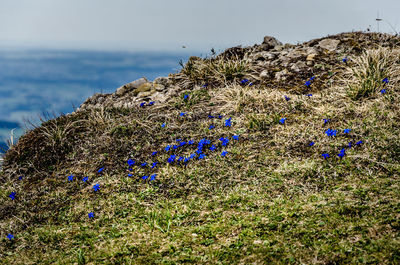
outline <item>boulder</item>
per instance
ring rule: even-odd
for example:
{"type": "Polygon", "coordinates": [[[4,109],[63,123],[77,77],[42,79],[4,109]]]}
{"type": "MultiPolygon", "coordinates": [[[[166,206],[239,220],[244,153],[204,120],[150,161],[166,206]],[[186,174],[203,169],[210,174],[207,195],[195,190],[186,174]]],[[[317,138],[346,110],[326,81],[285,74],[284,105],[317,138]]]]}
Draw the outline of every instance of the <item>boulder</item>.
{"type": "Polygon", "coordinates": [[[271,36],[265,36],[262,44],[261,45],[262,49],[264,50],[268,50],[274,48],[275,46],[282,45],[282,43],[275,38],[271,36]]]}
{"type": "Polygon", "coordinates": [[[148,81],[145,77],[138,79],[132,82],[126,84],[122,86],[117,89],[115,94],[118,96],[120,96],[128,92],[138,88],[143,84],[147,83],[148,81]]]}
{"type": "Polygon", "coordinates": [[[331,52],[335,50],[340,42],[340,40],[332,39],[322,39],[317,45],[317,46],[327,50],[331,52]]]}

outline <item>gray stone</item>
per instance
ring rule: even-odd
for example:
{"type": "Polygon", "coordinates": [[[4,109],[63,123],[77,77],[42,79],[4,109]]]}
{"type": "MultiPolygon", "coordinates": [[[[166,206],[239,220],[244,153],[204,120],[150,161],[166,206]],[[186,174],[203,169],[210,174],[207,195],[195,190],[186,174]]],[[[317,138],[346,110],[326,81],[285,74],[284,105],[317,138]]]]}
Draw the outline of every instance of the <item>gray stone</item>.
{"type": "Polygon", "coordinates": [[[143,84],[148,82],[148,81],[145,77],[138,79],[132,82],[126,84],[122,86],[117,89],[115,94],[118,96],[120,96],[128,92],[129,91],[136,89],[142,85],[143,84]]]}
{"type": "Polygon", "coordinates": [[[285,69],[281,71],[276,73],[275,75],[275,79],[278,81],[283,81],[287,79],[289,73],[287,69],[285,69]]]}
{"type": "Polygon", "coordinates": [[[317,46],[327,50],[330,51],[334,51],[337,47],[340,42],[340,40],[332,39],[324,39],[319,42],[317,46]]]}
{"type": "Polygon", "coordinates": [[[273,48],[278,45],[282,45],[282,43],[275,38],[271,36],[265,36],[262,44],[261,45],[263,49],[264,50],[268,50],[273,48]]]}
{"type": "Polygon", "coordinates": [[[167,86],[169,79],[168,77],[157,77],[156,80],[155,78],[153,83],[155,84],[159,84],[165,86],[167,86]]]}
{"type": "Polygon", "coordinates": [[[289,68],[293,71],[297,73],[301,72],[302,71],[307,67],[304,61],[299,61],[295,63],[289,68]]]}

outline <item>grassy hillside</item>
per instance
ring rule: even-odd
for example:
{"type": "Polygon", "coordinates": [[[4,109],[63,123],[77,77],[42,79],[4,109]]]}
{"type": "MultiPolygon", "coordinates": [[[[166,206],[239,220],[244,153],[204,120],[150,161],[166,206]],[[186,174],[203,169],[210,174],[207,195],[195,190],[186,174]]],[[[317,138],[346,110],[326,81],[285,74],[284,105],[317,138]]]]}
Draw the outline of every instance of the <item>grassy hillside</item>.
{"type": "MultiPolygon", "coordinates": [[[[177,90],[171,100],[127,108],[103,107],[86,109],[50,120],[26,133],[5,155],[0,177],[0,263],[5,264],[248,264],[398,264],[400,260],[400,194],[399,183],[400,161],[400,89],[400,51],[398,38],[381,34],[345,33],[329,37],[339,39],[341,52],[321,50],[309,71],[300,71],[283,80],[276,80],[276,74],[288,66],[263,66],[249,59],[257,47],[232,49],[222,54],[204,59],[192,57],[179,74],[171,74],[169,78],[177,90]],[[259,75],[265,69],[272,73],[267,79],[259,75]]],[[[281,52],[303,46],[314,47],[320,39],[296,46],[286,45],[281,52]]],[[[306,61],[305,55],[290,60],[306,61]]]]}

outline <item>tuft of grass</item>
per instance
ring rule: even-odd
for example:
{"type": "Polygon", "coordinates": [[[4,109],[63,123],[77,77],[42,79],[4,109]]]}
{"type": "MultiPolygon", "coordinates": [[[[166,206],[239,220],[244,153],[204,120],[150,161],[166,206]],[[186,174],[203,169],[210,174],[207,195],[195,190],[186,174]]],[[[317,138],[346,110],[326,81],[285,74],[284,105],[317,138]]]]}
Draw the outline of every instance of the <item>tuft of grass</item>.
{"type": "Polygon", "coordinates": [[[383,89],[383,84],[382,80],[386,78],[390,78],[390,85],[392,88],[394,84],[398,83],[400,76],[400,50],[380,47],[381,48],[367,50],[353,60],[352,62],[347,68],[343,79],[347,85],[347,89],[348,95],[351,99],[356,101],[372,97],[377,94],[382,87],[383,89]]]}
{"type": "Polygon", "coordinates": [[[214,58],[202,59],[198,57],[192,56],[185,65],[181,61],[182,70],[175,78],[179,80],[179,84],[186,88],[188,88],[194,85],[204,84],[206,83],[214,87],[227,84],[232,83],[252,74],[254,71],[251,65],[248,61],[239,59],[238,56],[233,56],[232,58],[228,59],[222,57],[214,58]]]}

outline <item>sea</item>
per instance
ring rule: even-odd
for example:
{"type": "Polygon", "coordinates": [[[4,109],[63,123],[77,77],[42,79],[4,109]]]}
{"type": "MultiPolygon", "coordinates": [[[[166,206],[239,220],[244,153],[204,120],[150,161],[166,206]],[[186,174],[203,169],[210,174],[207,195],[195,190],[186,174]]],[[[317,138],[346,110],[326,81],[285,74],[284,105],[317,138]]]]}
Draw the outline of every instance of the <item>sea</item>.
{"type": "Polygon", "coordinates": [[[122,85],[142,77],[152,80],[159,76],[166,76],[170,73],[176,73],[180,71],[181,67],[179,62],[186,62],[190,56],[201,56],[200,52],[131,52],[97,51],[57,50],[23,49],[0,49],[0,154],[8,148],[7,142],[12,138],[14,143],[28,130],[33,128],[32,123],[36,126],[41,125],[40,117],[54,117],[72,112],[89,97],[96,93],[112,93],[122,85]]]}

